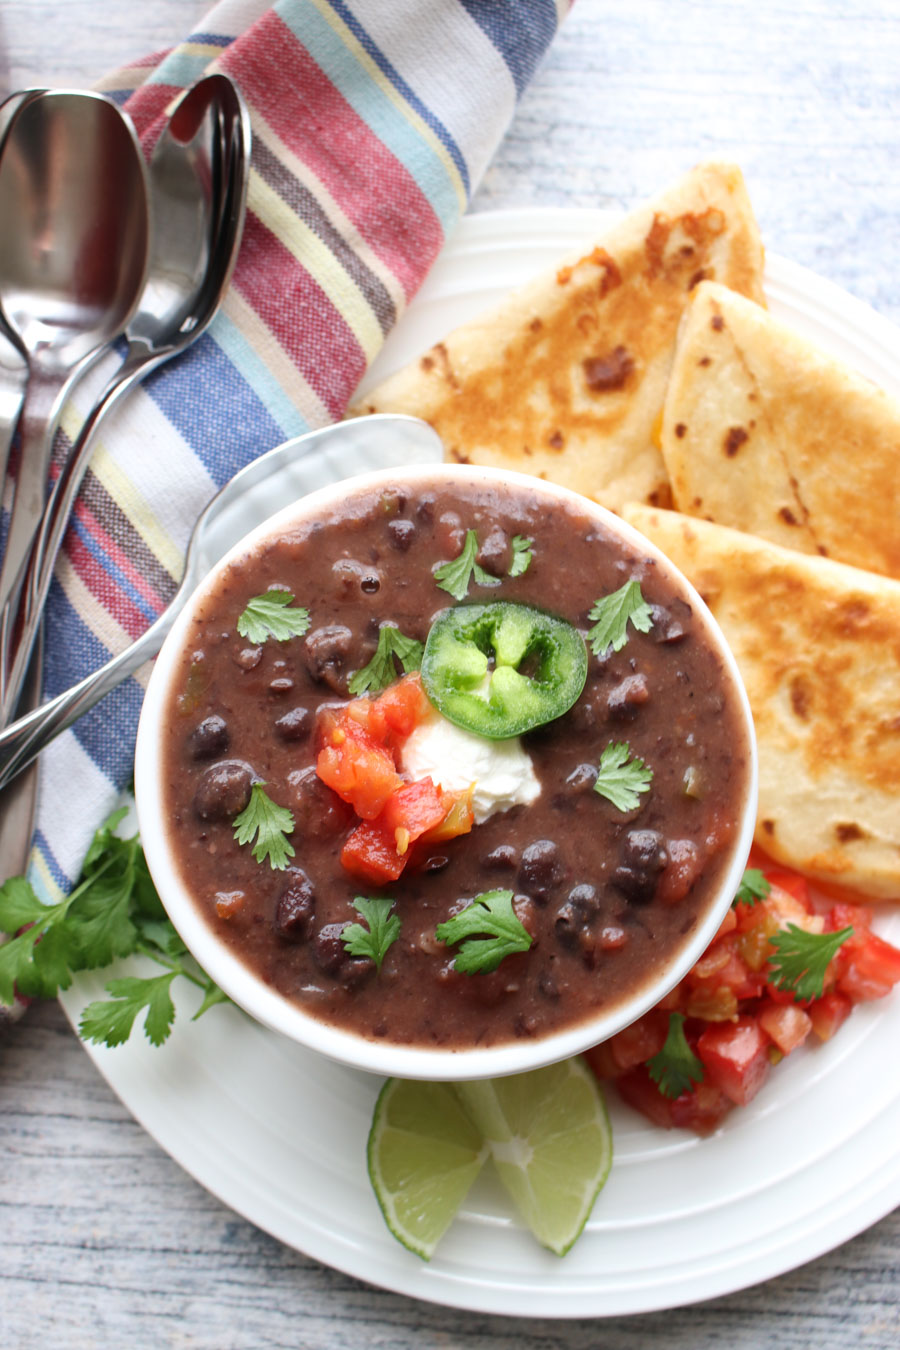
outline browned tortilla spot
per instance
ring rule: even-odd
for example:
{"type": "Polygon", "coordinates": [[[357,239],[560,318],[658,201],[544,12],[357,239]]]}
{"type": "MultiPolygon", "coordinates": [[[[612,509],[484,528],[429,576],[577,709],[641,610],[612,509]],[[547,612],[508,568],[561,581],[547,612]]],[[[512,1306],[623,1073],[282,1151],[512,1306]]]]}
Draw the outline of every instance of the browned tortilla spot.
{"type": "Polygon", "coordinates": [[[864,838],[864,832],[859,826],[854,823],[839,823],[834,827],[836,836],[841,843],[846,843],[864,838]]]}
{"type": "Polygon", "coordinates": [[[682,423],[678,423],[675,427],[675,434],[679,439],[683,438],[687,430],[686,424],[682,423]]]}
{"type": "Polygon", "coordinates": [[[775,824],[772,820],[764,819],[760,823],[762,828],[765,832],[767,834],[771,836],[775,834],[775,824]]]}
{"type": "Polygon", "coordinates": [[[724,328],[724,320],[722,316],[717,314],[711,318],[711,328],[716,331],[722,331],[724,328]]]}
{"type": "Polygon", "coordinates": [[[608,392],[622,389],[634,368],[634,361],[623,345],[618,345],[607,355],[586,358],[582,363],[588,387],[594,392],[608,392]]]}
{"type": "Polygon", "coordinates": [[[787,525],[796,526],[798,523],[792,511],[788,507],[784,506],[779,509],[779,516],[787,525]]]}
{"type": "Polygon", "coordinates": [[[796,716],[802,720],[808,720],[811,699],[809,689],[802,677],[795,677],[790,684],[790,699],[792,708],[796,716]]]}
{"type": "Polygon", "coordinates": [[[731,427],[727,432],[724,443],[724,450],[726,455],[731,458],[737,454],[740,448],[748,439],[748,432],[742,427],[731,427]]]}

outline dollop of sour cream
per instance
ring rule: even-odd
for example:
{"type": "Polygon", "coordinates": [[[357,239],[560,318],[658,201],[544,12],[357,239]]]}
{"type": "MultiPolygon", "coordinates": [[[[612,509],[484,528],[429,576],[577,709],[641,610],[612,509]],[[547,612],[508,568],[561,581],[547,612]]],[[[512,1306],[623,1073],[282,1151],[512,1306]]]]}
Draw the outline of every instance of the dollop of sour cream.
{"type": "Polygon", "coordinates": [[[540,795],[541,787],[531,760],[518,737],[504,740],[490,740],[459,728],[436,711],[415,728],[401,749],[401,769],[414,781],[430,776],[435,785],[450,791],[464,790],[475,783],[472,805],[475,823],[480,825],[491,816],[519,804],[531,804],[540,795]]]}

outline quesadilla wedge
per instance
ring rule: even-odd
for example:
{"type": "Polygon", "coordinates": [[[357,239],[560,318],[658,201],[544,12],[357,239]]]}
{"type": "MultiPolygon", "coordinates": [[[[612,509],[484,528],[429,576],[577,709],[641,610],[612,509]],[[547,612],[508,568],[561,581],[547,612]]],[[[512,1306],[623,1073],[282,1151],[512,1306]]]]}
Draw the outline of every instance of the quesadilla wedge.
{"type": "Polygon", "coordinates": [[[900,403],[741,296],[719,285],[704,281],[692,294],[679,339],[665,406],[660,440],[676,507],[683,512],[756,534],[793,549],[830,557],[900,579],[900,403]]]}
{"type": "Polygon", "coordinates": [[[658,545],[696,586],[718,620],[739,664],[753,711],[759,750],[760,792],[756,839],[770,856],[813,877],[878,898],[900,897],[900,582],[819,557],[812,557],[722,526],[632,504],[622,514],[658,545]]]}
{"type": "Polygon", "coordinates": [[[667,504],[670,496],[663,462],[655,441],[680,318],[692,288],[710,276],[762,303],[763,250],[740,170],[731,164],[705,163],[664,193],[615,224],[586,256],[573,259],[512,295],[501,307],[464,326],[357,402],[350,413],[400,412],[421,416],[438,430],[450,459],[518,469],[573,488],[615,509],[631,499],[667,504]]]}

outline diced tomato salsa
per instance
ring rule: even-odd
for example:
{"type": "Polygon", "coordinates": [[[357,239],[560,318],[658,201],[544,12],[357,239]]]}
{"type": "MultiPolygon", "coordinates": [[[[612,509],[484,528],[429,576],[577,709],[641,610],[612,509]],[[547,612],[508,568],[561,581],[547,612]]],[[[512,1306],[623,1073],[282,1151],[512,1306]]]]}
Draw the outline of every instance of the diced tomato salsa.
{"type": "Polygon", "coordinates": [[[417,674],[413,673],[392,685],[376,698],[359,698],[339,709],[325,709],[319,716],[316,773],[320,779],[354,809],[361,822],[346,840],[340,856],[343,867],[360,879],[379,887],[397,879],[415,856],[415,842],[433,843],[470,832],[474,821],[470,791],[449,792],[435,786],[430,777],[412,782],[404,778],[398,765],[401,745],[431,709],[417,674]]]}
{"type": "Polygon", "coordinates": [[[773,1066],[809,1040],[824,1042],[836,1033],[857,1003],[883,997],[900,981],[900,950],[871,931],[871,911],[864,905],[846,900],[814,902],[805,877],[756,861],[772,889],[754,904],[735,902],[711,944],[678,987],[656,1007],[608,1041],[586,1052],[587,1060],[599,1078],[614,1080],[623,1099],[659,1126],[687,1128],[705,1136],[716,1129],[733,1106],[746,1106],[765,1083],[773,1066]],[[790,925],[818,934],[852,930],[828,965],[821,996],[803,1001],[774,982],[770,960],[775,950],[770,939],[790,925]],[[702,1071],[702,1079],[676,1098],[663,1095],[647,1065],[663,1048],[672,1012],[684,1015],[684,1036],[702,1071]]]}

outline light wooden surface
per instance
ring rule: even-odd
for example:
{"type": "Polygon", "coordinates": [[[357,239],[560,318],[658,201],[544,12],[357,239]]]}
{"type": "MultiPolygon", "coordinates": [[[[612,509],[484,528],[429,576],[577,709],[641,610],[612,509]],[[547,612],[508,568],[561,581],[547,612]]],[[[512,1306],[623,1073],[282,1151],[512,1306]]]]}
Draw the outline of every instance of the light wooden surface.
{"type": "MultiPolygon", "coordinates": [[[[126,1346],[226,1350],[463,1347],[473,1350],[642,1349],[757,1350],[761,1347],[893,1350],[900,1344],[900,1212],[826,1257],[761,1287],[672,1313],[578,1324],[460,1314],[374,1290],[280,1246],[205,1194],[144,1134],[100,1079],[56,1006],[35,1007],[7,1038],[0,1055],[0,1340],[6,1350],[126,1346]]],[[[474,204],[474,209],[541,204],[628,206],[710,152],[734,157],[743,165],[767,245],[848,288],[900,324],[900,3],[851,0],[628,0],[580,0],[533,84],[474,204]]],[[[88,84],[119,62],[171,42],[205,11],[195,0],[0,0],[0,84],[88,84]]]]}

